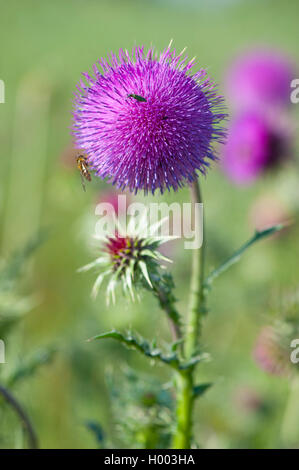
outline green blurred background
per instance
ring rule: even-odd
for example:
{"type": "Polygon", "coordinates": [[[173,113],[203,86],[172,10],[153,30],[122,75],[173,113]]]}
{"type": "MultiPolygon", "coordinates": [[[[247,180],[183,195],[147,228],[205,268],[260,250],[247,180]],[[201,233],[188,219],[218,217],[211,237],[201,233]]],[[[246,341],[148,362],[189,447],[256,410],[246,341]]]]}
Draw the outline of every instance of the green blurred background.
{"type": "MultiPolygon", "coordinates": [[[[187,49],[221,86],[226,69],[233,56],[248,47],[263,44],[285,51],[298,63],[298,27],[299,5],[297,0],[204,1],[122,0],[54,0],[50,2],[33,0],[0,0],[0,77],[5,83],[5,103],[0,105],[1,170],[0,175],[0,236],[1,258],[6,259],[11,252],[21,247],[42,227],[49,227],[49,235],[26,268],[19,289],[24,294],[35,294],[37,302],[18,327],[6,340],[6,364],[0,364],[0,374],[5,377],[18,361],[44,347],[55,345],[59,349],[50,364],[43,366],[31,377],[21,382],[15,391],[35,424],[42,448],[92,448],[98,445],[93,433],[88,430],[86,422],[92,420],[100,423],[108,436],[114,435],[114,420],[105,382],[105,371],[111,367],[117,375],[127,363],[141,374],[145,372],[167,381],[170,372],[159,366],[150,367],[144,359],[112,342],[86,343],[87,338],[108,329],[131,327],[149,338],[157,336],[161,341],[170,339],[165,318],[149,295],[145,293],[140,303],[128,304],[120,296],[115,306],[106,307],[103,292],[94,303],[90,297],[94,274],[76,274],[76,269],[93,258],[87,239],[93,228],[95,204],[109,188],[107,184],[94,178],[84,194],[74,163],[74,155],[70,148],[70,124],[73,93],[82,71],[89,71],[98,58],[121,47],[130,49],[135,44],[154,45],[158,49],[164,48],[173,37],[176,50],[187,49]]],[[[232,185],[215,165],[203,184],[205,207],[209,269],[215,266],[251,235],[254,228],[250,215],[255,202],[264,195],[284,206],[294,223],[285,234],[261,243],[246,254],[241,262],[217,282],[209,300],[210,312],[203,327],[203,343],[213,360],[198,370],[200,380],[214,382],[214,387],[196,404],[195,438],[203,448],[299,446],[299,425],[294,427],[291,440],[285,441],[281,431],[290,397],[290,382],[284,378],[268,375],[257,366],[252,357],[252,351],[260,328],[270,322],[274,311],[279,310],[281,296],[298,288],[298,226],[295,219],[298,208],[298,167],[295,163],[278,172],[264,177],[248,188],[239,188],[232,185]],[[244,393],[253,393],[265,404],[263,411],[249,410],[239,398],[244,393]]],[[[183,313],[187,309],[190,256],[179,242],[170,253],[175,262],[172,270],[177,287],[178,306],[183,313]]],[[[19,446],[17,424],[11,413],[12,430],[0,424],[1,445],[19,446]]],[[[169,201],[188,201],[188,188],[159,198],[169,201]]],[[[298,122],[299,105],[291,110],[294,122],[298,122]]],[[[291,413],[299,418],[299,403],[294,402],[291,413]]]]}

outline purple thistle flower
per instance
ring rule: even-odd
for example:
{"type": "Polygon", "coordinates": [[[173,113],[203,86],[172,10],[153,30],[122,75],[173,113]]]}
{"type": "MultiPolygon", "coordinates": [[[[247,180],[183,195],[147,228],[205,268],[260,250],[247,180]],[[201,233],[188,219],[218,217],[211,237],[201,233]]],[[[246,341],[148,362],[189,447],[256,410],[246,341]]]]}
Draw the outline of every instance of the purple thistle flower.
{"type": "Polygon", "coordinates": [[[212,146],[215,141],[223,142],[226,131],[218,125],[226,116],[223,111],[223,98],[217,94],[216,88],[202,68],[191,77],[190,72],[194,64],[194,59],[188,61],[183,52],[177,55],[169,46],[159,56],[151,49],[146,53],[143,47],[133,47],[132,56],[125,50],[120,50],[118,55],[110,54],[110,63],[104,59],[97,61],[103,71],[101,75],[97,65],[93,66],[94,77],[84,73],[87,84],[81,80],[75,100],[72,131],[77,147],[85,149],[90,168],[99,177],[106,178],[122,190],[126,187],[135,192],[143,189],[145,193],[159,189],[162,193],[165,188],[177,190],[181,186],[194,180],[197,171],[205,174],[210,161],[216,158],[212,146]]]}
{"type": "Polygon", "coordinates": [[[231,180],[238,184],[250,184],[262,173],[266,170],[274,167],[286,157],[290,146],[288,136],[283,134],[283,130],[274,129],[268,121],[263,117],[256,113],[248,112],[236,118],[230,127],[226,144],[223,150],[223,156],[222,165],[224,170],[231,180]]]}
{"type": "Polygon", "coordinates": [[[292,62],[284,55],[276,51],[264,50],[252,50],[235,61],[229,71],[227,78],[227,86],[229,98],[234,107],[240,110],[257,109],[264,110],[269,107],[290,106],[290,85],[292,80],[295,76],[295,71],[292,62]]]}

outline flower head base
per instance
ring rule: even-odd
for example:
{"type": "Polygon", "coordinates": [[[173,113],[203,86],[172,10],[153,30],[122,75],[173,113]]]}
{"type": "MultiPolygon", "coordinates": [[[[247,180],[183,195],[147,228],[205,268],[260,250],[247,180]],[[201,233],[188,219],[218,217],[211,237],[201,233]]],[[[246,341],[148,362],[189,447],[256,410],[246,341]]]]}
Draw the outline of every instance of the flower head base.
{"type": "Polygon", "coordinates": [[[128,237],[120,237],[117,233],[116,236],[108,238],[106,246],[106,251],[110,254],[111,260],[114,264],[115,271],[124,264],[129,264],[130,260],[133,259],[136,254],[138,255],[138,253],[142,244],[142,240],[135,239],[128,237]]]}
{"type": "Polygon", "coordinates": [[[98,176],[108,179],[120,189],[127,187],[132,191],[144,190],[145,192],[172,188],[176,190],[186,182],[190,183],[194,180],[197,171],[205,173],[210,161],[215,159],[212,142],[224,140],[225,130],[219,126],[220,121],[227,116],[223,112],[223,99],[217,93],[214,85],[207,76],[205,70],[201,69],[192,76],[188,74],[194,65],[194,58],[190,61],[181,53],[177,55],[169,46],[159,56],[151,49],[146,53],[143,47],[134,47],[131,57],[127,51],[120,50],[118,55],[110,54],[110,63],[103,59],[98,60],[104,74],[100,73],[97,66],[93,67],[94,77],[84,73],[87,85],[81,80],[75,100],[75,110],[73,114],[73,133],[77,147],[85,149],[90,168],[98,176]]]}
{"type": "MultiPolygon", "coordinates": [[[[144,250],[150,250],[154,248],[154,243],[152,243],[148,240],[135,238],[127,236],[126,237],[122,237],[117,234],[113,237],[109,237],[106,244],[105,248],[110,256],[110,260],[113,265],[113,270],[118,273],[118,278],[126,274],[126,270],[132,265],[138,264],[145,262],[148,255],[144,256],[144,250]]],[[[148,275],[148,274],[145,276],[151,286],[148,275]]],[[[132,276],[134,273],[132,271],[132,276]]]]}
{"type": "MultiPolygon", "coordinates": [[[[107,301],[108,305],[111,297],[115,303],[115,289],[118,284],[122,284],[123,290],[125,294],[130,294],[133,301],[135,297],[134,290],[140,287],[154,288],[152,279],[158,279],[162,260],[170,262],[170,260],[161,254],[158,250],[159,246],[167,241],[176,237],[163,236],[159,237],[154,236],[155,226],[153,232],[153,237],[144,236],[141,227],[145,219],[140,219],[138,227],[133,229],[133,223],[128,225],[127,233],[122,233],[122,229],[119,224],[119,231],[108,237],[105,237],[102,241],[102,256],[91,263],[79,269],[79,273],[94,268],[100,268],[101,272],[98,276],[93,287],[92,293],[93,297],[97,296],[100,287],[105,277],[109,278],[107,286],[107,301]]],[[[163,219],[156,227],[157,230],[164,221],[163,219]]]]}

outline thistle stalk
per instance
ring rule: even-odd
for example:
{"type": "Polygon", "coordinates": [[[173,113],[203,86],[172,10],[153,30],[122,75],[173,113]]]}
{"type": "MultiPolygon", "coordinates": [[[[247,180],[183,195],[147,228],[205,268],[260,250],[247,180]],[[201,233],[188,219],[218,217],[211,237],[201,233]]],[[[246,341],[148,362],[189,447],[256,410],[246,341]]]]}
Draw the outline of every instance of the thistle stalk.
{"type": "Polygon", "coordinates": [[[36,434],[27,414],[24,410],[20,404],[7,388],[0,385],[0,395],[14,410],[27,433],[28,437],[29,447],[32,449],[38,449],[38,443],[36,434]]]}
{"type": "MultiPolygon", "coordinates": [[[[191,279],[190,290],[190,298],[188,318],[185,334],[184,349],[184,353],[185,359],[189,360],[198,353],[198,343],[200,331],[200,322],[204,307],[204,239],[202,246],[194,251],[193,255],[191,279]]],[[[176,430],[173,439],[172,448],[177,449],[188,449],[191,447],[192,433],[192,414],[194,402],[194,374],[195,366],[187,370],[178,372],[176,379],[177,396],[176,415],[176,430]]],[[[198,180],[196,179],[191,188],[191,197],[193,213],[194,215],[196,208],[195,203],[202,203],[202,199],[198,180]]]]}

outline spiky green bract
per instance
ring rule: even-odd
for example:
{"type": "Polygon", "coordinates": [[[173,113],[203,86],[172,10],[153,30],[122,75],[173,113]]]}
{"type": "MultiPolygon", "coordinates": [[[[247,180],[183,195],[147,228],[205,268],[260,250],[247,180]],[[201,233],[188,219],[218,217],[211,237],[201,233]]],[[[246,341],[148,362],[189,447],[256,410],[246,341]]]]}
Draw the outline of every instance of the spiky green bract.
{"type": "Polygon", "coordinates": [[[106,291],[106,298],[108,305],[111,299],[115,304],[115,290],[118,284],[122,285],[123,292],[129,295],[133,301],[137,290],[146,287],[154,290],[153,282],[156,283],[161,277],[161,261],[171,261],[158,251],[160,245],[176,237],[162,236],[158,236],[157,231],[166,219],[164,219],[158,222],[155,226],[149,227],[144,224],[145,220],[140,220],[136,228],[134,219],[132,218],[128,225],[127,231],[123,229],[118,221],[117,226],[117,231],[113,234],[101,238],[101,246],[102,256],[77,271],[81,272],[96,268],[100,268],[100,272],[97,277],[92,290],[92,296],[96,297],[100,287],[105,278],[108,280],[106,291]]]}

